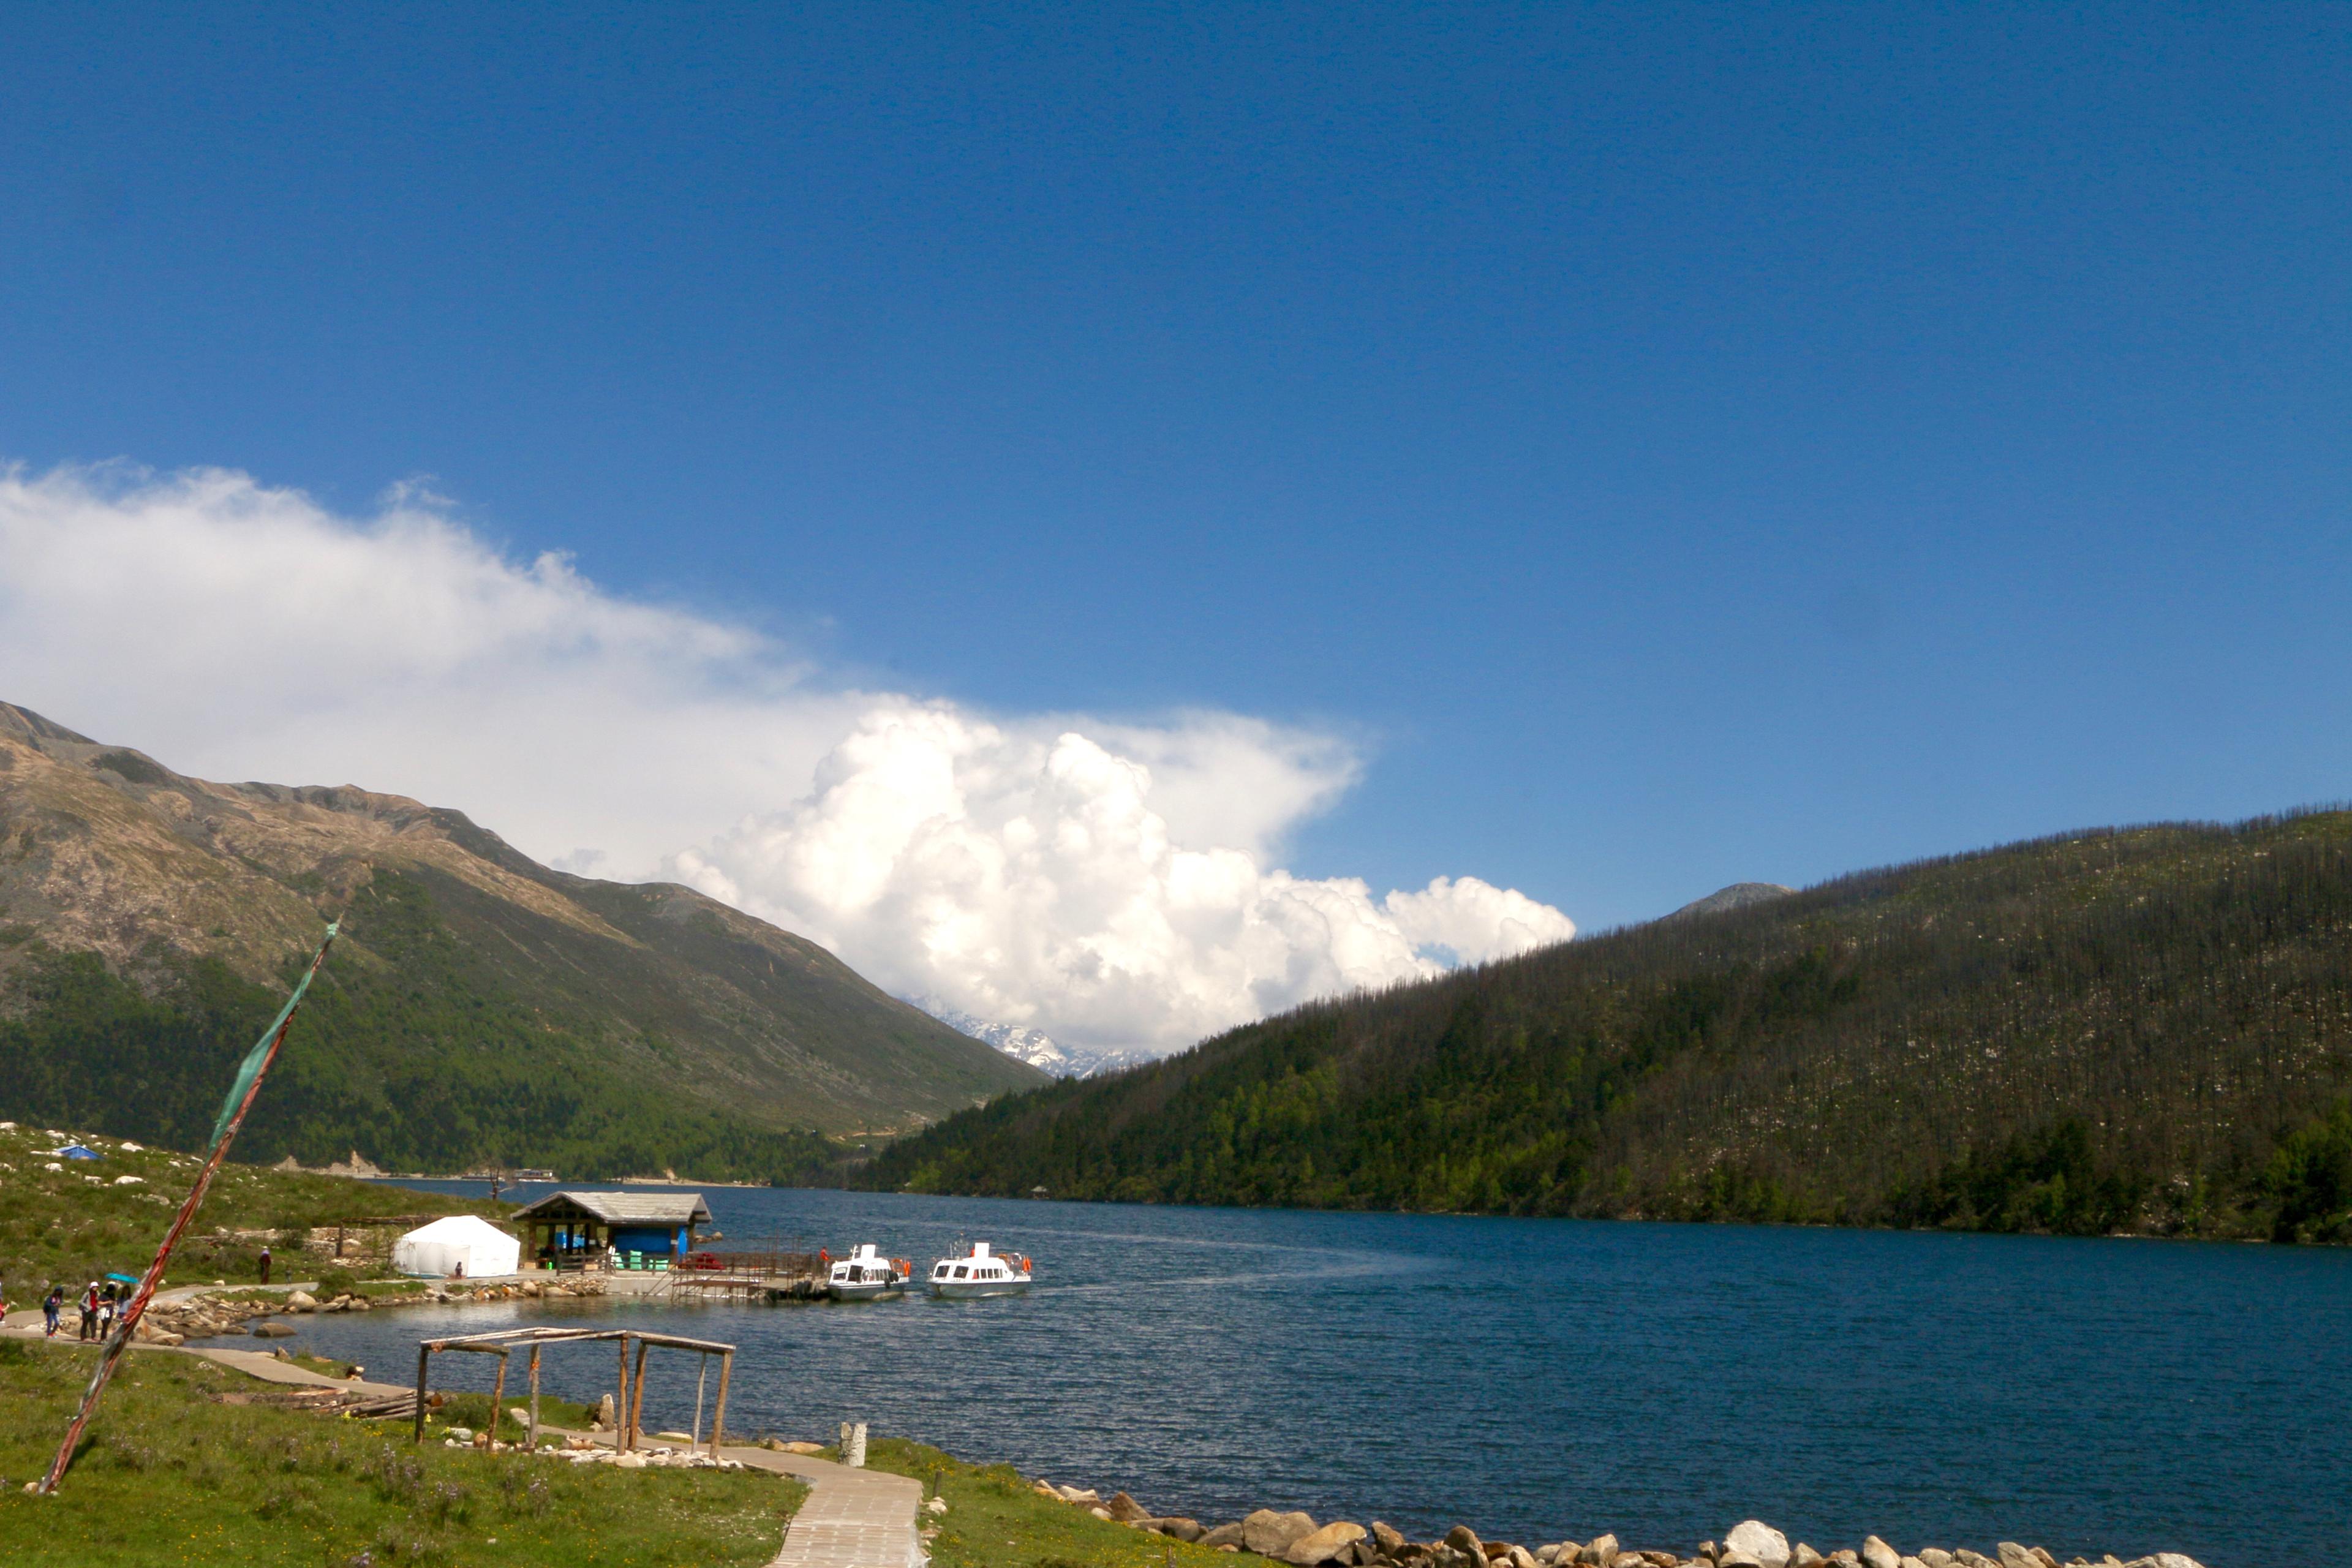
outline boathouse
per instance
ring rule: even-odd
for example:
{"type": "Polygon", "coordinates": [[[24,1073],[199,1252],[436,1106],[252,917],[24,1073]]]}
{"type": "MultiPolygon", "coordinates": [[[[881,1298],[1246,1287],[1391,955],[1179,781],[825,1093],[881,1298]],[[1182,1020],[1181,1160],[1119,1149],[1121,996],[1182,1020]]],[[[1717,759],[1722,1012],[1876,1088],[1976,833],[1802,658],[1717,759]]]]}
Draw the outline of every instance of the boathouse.
{"type": "Polygon", "coordinates": [[[558,1268],[579,1268],[609,1255],[616,1265],[673,1265],[694,1247],[696,1227],[709,1225],[712,1216],[699,1194],[567,1190],[547,1195],[518,1210],[509,1221],[523,1230],[529,1255],[558,1268]]]}

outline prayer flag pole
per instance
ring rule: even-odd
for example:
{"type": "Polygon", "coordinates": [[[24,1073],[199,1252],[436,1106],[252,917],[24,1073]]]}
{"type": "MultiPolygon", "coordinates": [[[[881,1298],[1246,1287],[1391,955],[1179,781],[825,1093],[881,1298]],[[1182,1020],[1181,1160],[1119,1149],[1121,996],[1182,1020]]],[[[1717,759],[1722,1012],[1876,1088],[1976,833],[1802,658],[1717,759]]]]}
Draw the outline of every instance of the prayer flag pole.
{"type": "Polygon", "coordinates": [[[274,1023],[246,1056],[215,1123],[209,1155],[127,1307],[119,1314],[114,1333],[103,1348],[100,1360],[55,1458],[38,1489],[41,1495],[52,1494],[59,1483],[114,1368],[130,1343],[137,1323],[162,1280],[166,1261],[198,1209],[270,1066],[313,979],[319,972],[338,933],[339,922],[331,922],[320,947],[274,1023]]]}

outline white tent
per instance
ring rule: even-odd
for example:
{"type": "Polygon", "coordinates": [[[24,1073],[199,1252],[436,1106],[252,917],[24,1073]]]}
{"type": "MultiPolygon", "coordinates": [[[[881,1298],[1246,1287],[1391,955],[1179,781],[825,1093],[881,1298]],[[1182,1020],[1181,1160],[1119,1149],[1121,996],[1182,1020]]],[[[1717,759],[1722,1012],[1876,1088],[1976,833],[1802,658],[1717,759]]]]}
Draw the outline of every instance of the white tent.
{"type": "Polygon", "coordinates": [[[446,1278],[460,1270],[467,1279],[516,1273],[520,1251],[519,1240],[476,1215],[453,1215],[435,1221],[399,1237],[393,1248],[393,1267],[402,1274],[417,1277],[446,1278]]]}

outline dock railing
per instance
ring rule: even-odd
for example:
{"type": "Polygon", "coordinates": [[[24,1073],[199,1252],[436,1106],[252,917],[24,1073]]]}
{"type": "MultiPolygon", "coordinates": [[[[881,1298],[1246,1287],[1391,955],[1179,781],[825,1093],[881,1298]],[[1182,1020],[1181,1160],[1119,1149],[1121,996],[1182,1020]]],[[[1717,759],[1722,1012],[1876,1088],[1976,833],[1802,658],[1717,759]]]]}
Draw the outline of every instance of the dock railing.
{"type": "Polygon", "coordinates": [[[803,1239],[762,1238],[742,1247],[697,1247],[684,1256],[667,1276],[664,1288],[669,1294],[704,1297],[714,1295],[774,1299],[808,1296],[822,1288],[826,1260],[821,1249],[810,1247],[803,1239]]]}

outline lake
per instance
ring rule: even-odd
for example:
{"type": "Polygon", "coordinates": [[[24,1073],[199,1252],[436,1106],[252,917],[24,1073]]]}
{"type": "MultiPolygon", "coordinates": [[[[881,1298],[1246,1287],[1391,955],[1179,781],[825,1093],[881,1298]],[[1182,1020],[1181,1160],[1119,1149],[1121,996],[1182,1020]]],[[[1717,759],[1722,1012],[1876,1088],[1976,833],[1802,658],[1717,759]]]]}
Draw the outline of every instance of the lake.
{"type": "MultiPolygon", "coordinates": [[[[617,1318],[739,1344],[729,1430],[825,1439],[844,1418],[1077,1486],[1128,1489],[1151,1509],[1215,1522],[1263,1506],[1391,1523],[1424,1539],[1465,1521],[1485,1536],[1534,1543],[1613,1531],[1629,1545],[1689,1550],[1752,1515],[1825,1551],[1878,1532],[1905,1551],[2019,1540],[2069,1556],[2184,1550],[2211,1568],[2339,1560],[2352,1521],[2352,1253],[2338,1249],[1859,1231],[1083,1205],[794,1190],[702,1189],[730,1246],[773,1235],[844,1249],[867,1240],[925,1268],[962,1237],[1031,1254],[1040,1283],[1025,1299],[773,1307],[681,1307],[632,1300],[433,1308],[303,1319],[295,1346],[360,1361],[388,1382],[411,1377],[418,1338],[566,1317],[617,1318]]],[[[691,1420],[693,1363],[656,1356],[645,1406],[649,1432],[691,1420]]],[[[612,1384],[604,1351],[548,1352],[550,1391],[592,1400],[612,1384]]],[[[438,1357],[436,1381],[487,1389],[491,1358],[438,1357]]]]}

